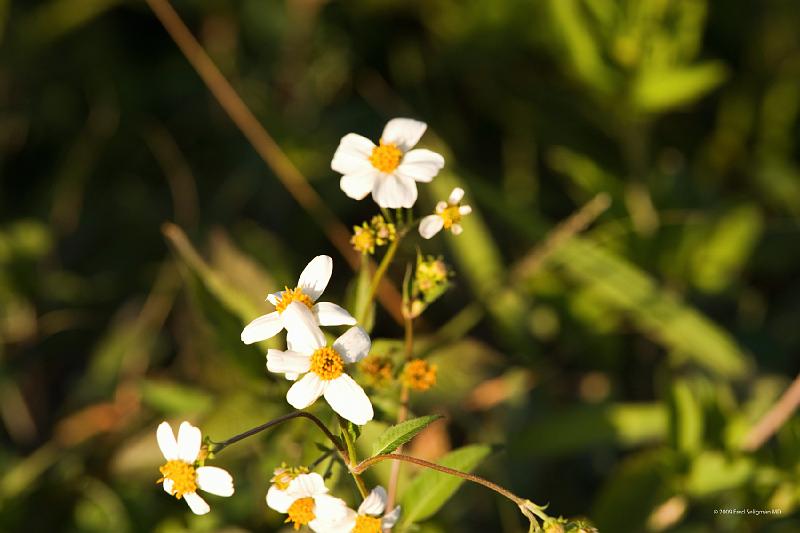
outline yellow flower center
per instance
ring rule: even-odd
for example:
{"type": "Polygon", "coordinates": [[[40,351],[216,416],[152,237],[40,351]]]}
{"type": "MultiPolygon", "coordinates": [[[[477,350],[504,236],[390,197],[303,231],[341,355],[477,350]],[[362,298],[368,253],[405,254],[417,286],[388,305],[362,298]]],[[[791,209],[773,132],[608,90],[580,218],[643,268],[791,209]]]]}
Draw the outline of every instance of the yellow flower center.
{"type": "Polygon", "coordinates": [[[340,355],[333,349],[329,347],[324,347],[316,350],[311,357],[310,371],[318,375],[319,378],[326,381],[336,379],[342,374],[344,364],[340,355]]]}
{"type": "Polygon", "coordinates": [[[461,220],[462,217],[460,213],[458,205],[450,205],[442,211],[439,215],[443,220],[443,225],[444,229],[450,229],[454,224],[458,224],[461,220]]]}
{"type": "Polygon", "coordinates": [[[355,525],[351,531],[354,533],[381,533],[382,529],[382,524],[380,518],[363,515],[358,515],[355,525]]]}
{"type": "Polygon", "coordinates": [[[356,251],[363,253],[373,254],[374,252],[376,241],[373,230],[364,223],[363,226],[354,228],[354,233],[350,241],[356,251]]]}
{"type": "Polygon", "coordinates": [[[196,476],[196,472],[194,466],[182,460],[170,460],[159,469],[163,477],[158,480],[157,483],[169,479],[173,481],[173,486],[172,493],[177,499],[181,499],[183,495],[197,491],[196,476]]]}
{"type": "Polygon", "coordinates": [[[382,139],[379,145],[373,148],[369,160],[373,167],[382,172],[387,173],[393,172],[399,165],[403,155],[402,151],[394,143],[385,143],[382,139]]]}
{"type": "Polygon", "coordinates": [[[304,293],[300,287],[294,289],[284,288],[286,289],[282,292],[275,309],[281,314],[289,304],[296,301],[305,304],[310,310],[313,306],[313,302],[309,296],[304,293]]]}
{"type": "Polygon", "coordinates": [[[405,366],[403,373],[403,381],[408,387],[415,390],[424,391],[429,389],[436,383],[437,373],[437,367],[434,365],[429,365],[426,361],[419,359],[415,359],[408,362],[405,366]]]}
{"type": "Polygon", "coordinates": [[[287,510],[288,516],[284,523],[292,522],[295,530],[299,529],[301,525],[306,525],[315,518],[314,509],[314,500],[310,497],[296,499],[287,510]]]}

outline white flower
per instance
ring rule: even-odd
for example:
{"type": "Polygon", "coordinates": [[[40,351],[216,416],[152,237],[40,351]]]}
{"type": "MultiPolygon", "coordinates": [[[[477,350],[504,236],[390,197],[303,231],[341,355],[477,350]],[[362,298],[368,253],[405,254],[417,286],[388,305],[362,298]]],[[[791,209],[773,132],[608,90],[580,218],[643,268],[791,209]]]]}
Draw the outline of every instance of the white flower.
{"type": "Polygon", "coordinates": [[[179,499],[184,498],[192,511],[199,515],[208,513],[210,509],[204,499],[195,491],[199,488],[207,492],[221,496],[231,496],[234,491],[232,478],[228,472],[218,467],[206,466],[196,467],[201,448],[201,431],[185,421],[180,425],[176,442],[172,427],[166,422],[162,422],[157,429],[157,441],[161,451],[167,461],[160,469],[162,476],[158,481],[163,483],[163,490],[179,499]]]}
{"type": "Polygon", "coordinates": [[[441,155],[426,149],[410,149],[415,146],[427,128],[426,123],[406,118],[394,118],[387,123],[377,146],[368,139],[355,133],[351,133],[343,137],[334,155],[331,165],[332,170],[343,174],[339,185],[348,197],[358,200],[362,199],[371,192],[374,200],[380,207],[389,208],[412,207],[417,198],[416,182],[430,182],[444,166],[444,159],[441,155]]]}
{"type": "Polygon", "coordinates": [[[400,516],[401,509],[398,505],[389,513],[381,517],[385,511],[387,499],[387,492],[380,486],[376,486],[363,501],[359,507],[357,513],[350,510],[350,515],[354,521],[351,529],[332,530],[328,533],[380,533],[385,530],[391,529],[396,523],[400,516]]]}
{"type": "Polygon", "coordinates": [[[288,514],[286,521],[293,523],[294,529],[298,529],[302,525],[307,525],[314,531],[320,533],[326,533],[337,527],[349,518],[347,505],[343,500],[330,496],[321,476],[316,473],[299,474],[290,482],[284,491],[273,484],[269,489],[266,496],[266,502],[269,507],[279,512],[288,514]]]}
{"type": "Polygon", "coordinates": [[[362,425],[373,418],[373,409],[370,401],[364,391],[344,370],[344,365],[361,361],[368,353],[372,342],[366,332],[360,327],[352,327],[332,343],[332,347],[327,346],[323,333],[300,303],[293,302],[284,310],[284,317],[293,324],[293,336],[287,339],[289,350],[285,351],[270,349],[267,354],[267,369],[272,372],[284,373],[288,379],[294,379],[301,374],[305,374],[287,392],[287,402],[296,408],[302,409],[310,405],[322,395],[336,413],[356,424],[362,425]]]}
{"type": "Polygon", "coordinates": [[[291,335],[291,324],[287,322],[284,316],[285,309],[293,302],[298,302],[312,314],[317,324],[325,326],[346,325],[352,325],[357,322],[346,310],[335,304],[327,302],[314,303],[321,295],[329,282],[332,272],[332,258],[323,254],[310,261],[301,274],[297,284],[296,288],[270,294],[266,299],[276,307],[275,311],[255,319],[242,330],[241,339],[246,345],[271,338],[285,328],[291,335]]]}
{"type": "Polygon", "coordinates": [[[447,202],[441,201],[437,203],[435,210],[435,214],[424,217],[421,221],[419,227],[419,231],[421,236],[426,239],[430,239],[443,228],[451,230],[454,235],[459,235],[463,230],[460,222],[462,217],[469,214],[472,210],[469,205],[461,205],[460,202],[463,197],[464,193],[463,189],[457,187],[452,190],[447,202]]]}

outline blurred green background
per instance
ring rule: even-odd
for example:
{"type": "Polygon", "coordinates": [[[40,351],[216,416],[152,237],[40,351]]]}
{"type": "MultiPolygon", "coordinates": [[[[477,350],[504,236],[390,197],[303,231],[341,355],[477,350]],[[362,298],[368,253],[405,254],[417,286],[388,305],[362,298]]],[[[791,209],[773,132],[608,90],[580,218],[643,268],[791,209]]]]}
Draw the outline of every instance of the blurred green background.
{"type": "MultiPolygon", "coordinates": [[[[438,236],[423,251],[443,254],[457,272],[457,288],[430,308],[419,327],[419,346],[440,368],[438,387],[412,399],[414,413],[447,415],[415,440],[409,451],[430,459],[470,442],[498,445],[477,471],[564,516],[589,516],[603,532],[800,532],[800,418],[794,417],[758,452],[741,452],[744,436],[800,371],[800,32],[800,9],[795,1],[620,0],[458,1],[176,0],[175,7],[258,118],[348,228],[375,213],[374,203],[349,201],[328,165],[341,136],[353,130],[376,140],[387,118],[410,115],[430,124],[422,145],[446,154],[446,172],[420,190],[423,210],[461,184],[473,209],[461,237],[438,236]],[[613,204],[583,235],[560,243],[538,269],[524,264],[556,224],[600,192],[608,192],[613,204]],[[781,509],[780,516],[714,515],[719,508],[781,509]]],[[[334,278],[326,294],[335,302],[347,298],[352,276],[347,264],[228,119],[144,2],[129,0],[0,1],[0,531],[278,531],[282,518],[263,505],[268,480],[276,463],[314,460],[313,430],[301,421],[229,449],[216,462],[234,473],[238,493],[231,499],[209,497],[213,513],[196,518],[154,484],[162,460],[154,441],[157,422],[189,419],[218,441],[287,411],[285,384],[264,371],[264,346],[246,347],[238,339],[243,324],[270,309],[262,300],[268,292],[293,283],[308,259],[323,252],[335,256],[334,278]]],[[[466,486],[421,531],[526,532],[515,506],[475,486],[466,486]]],[[[374,352],[391,355],[401,329],[379,308],[374,352]]],[[[379,414],[391,421],[396,390],[375,392],[379,414]]],[[[338,494],[356,503],[352,486],[343,479],[338,494]]],[[[401,261],[414,260],[414,242],[401,248],[401,261]]],[[[365,428],[365,451],[381,424],[365,428]]],[[[376,469],[367,479],[385,482],[386,469],[376,469]]]]}

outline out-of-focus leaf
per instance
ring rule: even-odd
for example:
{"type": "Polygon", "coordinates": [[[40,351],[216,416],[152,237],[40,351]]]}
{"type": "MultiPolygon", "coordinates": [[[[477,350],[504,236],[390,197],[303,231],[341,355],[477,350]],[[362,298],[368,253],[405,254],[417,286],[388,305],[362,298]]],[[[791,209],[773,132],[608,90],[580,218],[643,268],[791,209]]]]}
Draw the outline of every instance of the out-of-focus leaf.
{"type": "Polygon", "coordinates": [[[684,485],[685,489],[690,495],[698,497],[705,497],[718,492],[738,487],[745,483],[753,474],[754,465],[752,459],[744,456],[728,456],[718,451],[705,451],[694,459],[684,485]]]}
{"type": "Polygon", "coordinates": [[[646,70],[640,72],[632,87],[632,95],[633,103],[641,110],[647,112],[660,112],[694,101],[721,84],[727,76],[727,70],[720,62],[712,61],[699,64],[693,66],[646,70]]]}
{"type": "MultiPolygon", "coordinates": [[[[425,470],[416,476],[405,490],[401,502],[403,511],[400,526],[400,530],[407,528],[410,524],[424,520],[437,512],[455,493],[464,481],[462,478],[430,470],[425,470]]],[[[438,464],[464,472],[471,472],[490,453],[491,449],[488,445],[469,445],[448,453],[438,464]]]]}
{"type": "Polygon", "coordinates": [[[560,246],[548,259],[560,266],[573,278],[585,285],[595,289],[594,294],[602,296],[607,303],[628,313],[638,327],[672,350],[674,356],[683,357],[724,377],[737,378],[745,375],[751,364],[748,357],[741,351],[729,334],[675,296],[659,288],[652,278],[627,261],[583,238],[574,238],[560,246]]]}
{"type": "Polygon", "coordinates": [[[672,384],[670,399],[670,408],[671,436],[675,447],[679,450],[689,453],[697,452],[702,445],[703,435],[703,416],[702,407],[686,379],[677,378],[672,384]]]}
{"type": "Polygon", "coordinates": [[[539,420],[529,429],[519,433],[509,445],[513,453],[534,456],[553,456],[570,454],[582,450],[604,445],[613,445],[628,447],[650,442],[660,442],[666,439],[668,432],[668,412],[662,404],[652,404],[620,404],[604,406],[586,406],[554,412],[545,418],[539,420]]]}
{"type": "Polygon", "coordinates": [[[187,414],[200,414],[212,407],[213,401],[211,396],[195,388],[168,382],[149,380],[144,380],[141,384],[142,401],[150,407],[168,416],[187,416],[187,414]]]}
{"type": "Polygon", "coordinates": [[[671,451],[667,449],[655,449],[628,458],[611,474],[597,499],[591,516],[600,530],[618,533],[632,533],[644,531],[644,525],[656,505],[665,500],[675,488],[669,483],[673,479],[677,463],[671,451]]]}
{"type": "Polygon", "coordinates": [[[123,533],[131,530],[130,519],[120,498],[110,487],[94,478],[82,479],[83,498],[78,502],[75,509],[75,522],[82,532],[96,532],[101,533],[111,531],[123,533]]]}
{"type": "Polygon", "coordinates": [[[719,292],[729,285],[750,255],[763,229],[763,220],[759,209],[751,205],[743,205],[729,211],[721,217],[712,231],[706,235],[702,243],[695,252],[692,264],[694,281],[697,286],[709,292],[719,292]]]}
{"type": "Polygon", "coordinates": [[[377,455],[390,453],[410,440],[418,433],[433,422],[441,418],[441,415],[429,415],[421,417],[407,420],[389,428],[377,438],[373,445],[373,456],[377,455]]]}
{"type": "Polygon", "coordinates": [[[46,43],[57,38],[66,33],[70,32],[119,4],[121,0],[52,0],[40,6],[20,23],[20,29],[26,40],[38,45],[46,43]]]}

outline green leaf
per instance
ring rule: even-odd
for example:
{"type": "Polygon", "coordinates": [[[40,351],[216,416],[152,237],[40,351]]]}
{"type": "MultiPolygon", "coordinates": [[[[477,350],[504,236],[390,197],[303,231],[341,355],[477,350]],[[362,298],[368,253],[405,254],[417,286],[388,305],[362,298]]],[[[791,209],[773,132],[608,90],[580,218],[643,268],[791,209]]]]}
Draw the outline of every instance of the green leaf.
{"type": "Polygon", "coordinates": [[[440,415],[429,415],[422,417],[411,419],[390,427],[381,434],[374,443],[372,456],[390,453],[396,449],[409,441],[428,425],[443,417],[440,415]]]}
{"type": "MultiPolygon", "coordinates": [[[[412,523],[427,519],[437,512],[456,492],[464,480],[458,477],[431,470],[426,470],[414,478],[405,491],[401,502],[403,510],[401,529],[412,523]]],[[[491,449],[488,445],[470,445],[455,450],[446,455],[438,464],[463,472],[471,472],[490,453],[491,449]]]]}
{"type": "Polygon", "coordinates": [[[712,61],[692,66],[646,70],[641,73],[634,83],[632,90],[632,97],[636,106],[643,111],[654,112],[664,111],[690,102],[699,98],[721,84],[727,76],[727,71],[721,63],[716,61],[712,61]]]}
{"type": "Polygon", "coordinates": [[[563,268],[571,278],[594,290],[594,294],[612,307],[626,312],[638,327],[658,342],[673,350],[673,355],[683,359],[689,359],[698,365],[724,377],[737,378],[745,375],[752,364],[729,334],[693,308],[683,302],[676,296],[660,288],[652,278],[637,267],[614,253],[598,246],[587,239],[576,237],[561,245],[549,258],[563,268]]]}

